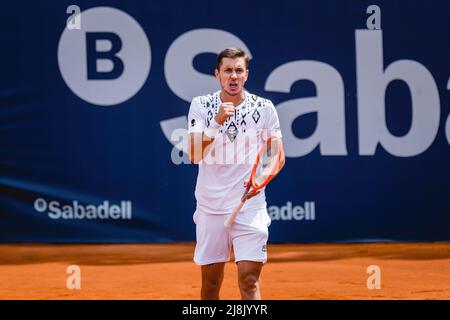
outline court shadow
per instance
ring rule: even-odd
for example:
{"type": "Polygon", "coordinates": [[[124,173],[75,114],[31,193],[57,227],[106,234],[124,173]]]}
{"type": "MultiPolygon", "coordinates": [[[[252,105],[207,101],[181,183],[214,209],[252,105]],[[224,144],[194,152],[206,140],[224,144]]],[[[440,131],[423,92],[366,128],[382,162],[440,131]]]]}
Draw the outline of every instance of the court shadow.
{"type": "MultiPolygon", "coordinates": [[[[195,243],[179,243],[175,244],[33,244],[0,244],[0,265],[16,265],[61,262],[66,264],[87,265],[124,265],[187,262],[192,261],[195,243]]],[[[450,259],[450,243],[391,243],[323,244],[273,244],[268,246],[269,263],[286,262],[308,262],[336,260],[358,258],[370,258],[394,260],[425,260],[450,259]]]]}

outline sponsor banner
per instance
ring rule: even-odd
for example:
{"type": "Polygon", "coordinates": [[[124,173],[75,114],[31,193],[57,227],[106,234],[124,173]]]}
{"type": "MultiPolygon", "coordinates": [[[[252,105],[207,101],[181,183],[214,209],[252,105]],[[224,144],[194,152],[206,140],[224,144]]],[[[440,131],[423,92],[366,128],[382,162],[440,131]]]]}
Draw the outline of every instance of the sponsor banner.
{"type": "Polygon", "coordinates": [[[75,200],[69,204],[61,204],[61,202],[53,200],[52,201],[48,201],[42,198],[37,198],[34,203],[35,211],[47,213],[50,219],[112,219],[117,220],[119,219],[128,220],[132,219],[132,205],[131,201],[122,201],[118,204],[110,205],[109,201],[105,201],[98,205],[91,204],[87,205],[81,204],[75,200]]]}
{"type": "MultiPolygon", "coordinates": [[[[245,89],[272,102],[278,114],[286,157],[285,169],[265,188],[268,213],[272,220],[269,242],[360,241],[375,239],[410,241],[450,241],[450,178],[450,26],[448,1],[366,1],[321,0],[244,3],[233,9],[233,19],[224,19],[224,5],[203,0],[193,2],[173,1],[154,1],[145,4],[138,0],[111,4],[103,1],[1,2],[0,11],[6,13],[0,21],[2,38],[0,88],[0,241],[77,242],[153,242],[194,241],[196,225],[191,221],[196,205],[194,194],[198,169],[188,158],[187,128],[199,124],[186,119],[192,98],[220,90],[214,74],[217,53],[227,47],[240,47],[250,55],[249,76],[245,89]]],[[[243,129],[243,122],[261,123],[259,112],[254,112],[227,127],[224,137],[237,145],[216,163],[225,172],[230,165],[248,165],[247,153],[238,152],[251,144],[243,129]]]]}
{"type": "Polygon", "coordinates": [[[292,220],[301,221],[311,221],[316,220],[316,215],[315,202],[304,202],[303,206],[298,205],[294,205],[289,200],[286,205],[280,207],[273,205],[268,207],[268,213],[272,221],[294,221],[292,220]]]}

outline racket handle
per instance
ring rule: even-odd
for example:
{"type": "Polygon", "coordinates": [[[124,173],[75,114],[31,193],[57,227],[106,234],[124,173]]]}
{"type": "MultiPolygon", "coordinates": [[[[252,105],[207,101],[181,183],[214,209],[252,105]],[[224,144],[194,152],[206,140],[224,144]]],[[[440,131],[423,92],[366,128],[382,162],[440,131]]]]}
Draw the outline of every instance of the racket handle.
{"type": "Polygon", "coordinates": [[[236,208],[224,223],[224,225],[227,229],[228,228],[231,226],[235,219],[237,215],[241,209],[245,202],[241,200],[239,204],[236,208]]]}

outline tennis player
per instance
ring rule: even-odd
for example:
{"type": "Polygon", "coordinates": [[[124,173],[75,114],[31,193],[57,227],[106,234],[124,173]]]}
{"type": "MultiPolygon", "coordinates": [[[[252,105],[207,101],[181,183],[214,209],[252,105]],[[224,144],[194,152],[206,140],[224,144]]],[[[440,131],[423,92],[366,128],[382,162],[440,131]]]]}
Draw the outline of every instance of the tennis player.
{"type": "MultiPolygon", "coordinates": [[[[192,162],[199,165],[199,169],[195,193],[197,205],[193,218],[196,225],[196,244],[194,256],[194,262],[201,267],[202,280],[201,299],[218,299],[224,273],[225,262],[230,261],[230,253],[232,246],[238,270],[238,282],[242,299],[251,300],[261,299],[260,290],[260,276],[263,265],[267,260],[267,252],[268,228],[271,222],[267,212],[264,190],[249,193],[245,204],[230,228],[224,227],[224,222],[239,202],[244,191],[258,150],[264,140],[271,136],[281,137],[279,121],[275,107],[270,100],[259,97],[246,91],[244,86],[249,74],[248,64],[250,59],[243,50],[235,48],[224,49],[218,56],[215,75],[220,83],[221,90],[211,94],[197,97],[192,100],[188,116],[189,138],[189,157],[192,162]]],[[[280,171],[286,161],[282,151],[280,171]]]]}

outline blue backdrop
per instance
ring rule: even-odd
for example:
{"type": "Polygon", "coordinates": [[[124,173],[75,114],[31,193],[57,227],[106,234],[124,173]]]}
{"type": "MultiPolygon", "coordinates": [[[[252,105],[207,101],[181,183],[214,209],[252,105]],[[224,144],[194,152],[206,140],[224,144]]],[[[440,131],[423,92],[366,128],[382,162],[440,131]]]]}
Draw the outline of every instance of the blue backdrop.
{"type": "Polygon", "coordinates": [[[195,239],[195,227],[192,218],[195,207],[194,190],[198,166],[183,163],[183,137],[190,98],[218,89],[217,82],[212,76],[217,52],[228,46],[239,46],[249,51],[251,58],[247,90],[272,100],[277,108],[284,136],[287,159],[285,169],[268,187],[266,193],[271,217],[270,242],[364,241],[376,240],[419,241],[450,240],[450,25],[448,1],[275,1],[241,2],[231,5],[222,1],[77,1],[81,17],[71,1],[19,1],[0,4],[1,65],[0,80],[0,242],[156,242],[191,241],[195,239]]]}

